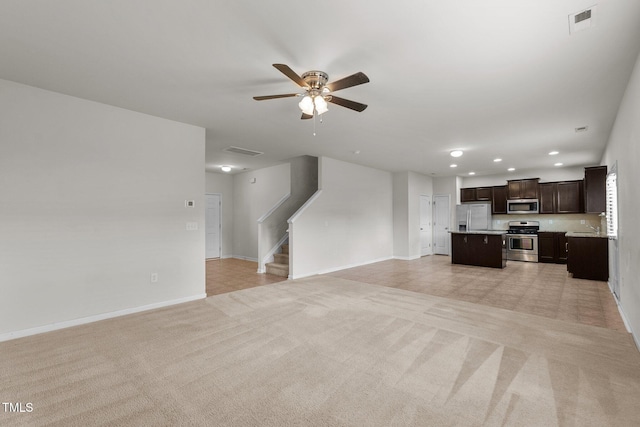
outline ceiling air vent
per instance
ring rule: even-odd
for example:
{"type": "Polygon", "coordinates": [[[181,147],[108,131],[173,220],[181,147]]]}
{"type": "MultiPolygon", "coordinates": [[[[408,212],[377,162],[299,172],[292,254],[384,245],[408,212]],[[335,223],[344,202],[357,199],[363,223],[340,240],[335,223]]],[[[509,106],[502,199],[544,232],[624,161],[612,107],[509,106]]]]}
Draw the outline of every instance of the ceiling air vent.
{"type": "Polygon", "coordinates": [[[594,25],[595,21],[596,10],[597,6],[595,4],[594,6],[571,15],[569,15],[569,30],[571,34],[579,31],[587,29],[594,25]]]}
{"type": "Polygon", "coordinates": [[[264,154],[263,152],[260,152],[248,149],[232,146],[227,148],[223,149],[223,151],[231,153],[254,157],[264,154]]]}

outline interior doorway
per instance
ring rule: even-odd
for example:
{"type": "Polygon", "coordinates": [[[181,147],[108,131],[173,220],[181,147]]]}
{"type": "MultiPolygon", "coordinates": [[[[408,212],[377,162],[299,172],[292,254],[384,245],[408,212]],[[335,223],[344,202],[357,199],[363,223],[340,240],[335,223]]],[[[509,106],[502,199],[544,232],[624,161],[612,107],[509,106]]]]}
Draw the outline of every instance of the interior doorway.
{"type": "Polygon", "coordinates": [[[221,194],[206,194],[205,197],[206,204],[205,211],[205,228],[206,232],[205,243],[205,259],[220,258],[221,252],[221,194]]]}
{"type": "Polygon", "coordinates": [[[433,217],[434,243],[434,254],[449,255],[450,253],[450,236],[449,232],[450,226],[450,195],[434,195],[433,205],[434,219],[433,217]]]}

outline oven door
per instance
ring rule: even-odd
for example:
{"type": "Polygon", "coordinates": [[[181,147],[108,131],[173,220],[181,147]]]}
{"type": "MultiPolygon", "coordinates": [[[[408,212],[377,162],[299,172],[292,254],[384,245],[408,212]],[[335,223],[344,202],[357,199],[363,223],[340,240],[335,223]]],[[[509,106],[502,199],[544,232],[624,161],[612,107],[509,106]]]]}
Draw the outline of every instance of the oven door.
{"type": "Polygon", "coordinates": [[[534,234],[512,234],[507,236],[507,260],[514,260],[532,262],[538,262],[538,236],[534,234]]]}

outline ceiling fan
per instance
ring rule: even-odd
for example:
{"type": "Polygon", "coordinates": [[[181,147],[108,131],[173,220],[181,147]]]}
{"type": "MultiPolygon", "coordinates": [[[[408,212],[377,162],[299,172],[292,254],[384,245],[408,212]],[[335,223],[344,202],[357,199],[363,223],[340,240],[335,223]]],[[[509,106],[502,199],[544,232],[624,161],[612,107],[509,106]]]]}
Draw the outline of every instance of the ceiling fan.
{"type": "Polygon", "coordinates": [[[293,93],[276,95],[258,96],[252,98],[259,101],[273,99],[291,97],[303,97],[298,105],[302,111],[301,119],[308,119],[313,118],[315,114],[321,115],[328,110],[327,102],[351,109],[358,112],[364,111],[368,105],[338,97],[332,94],[333,92],[369,82],[369,78],[363,73],[359,72],[333,82],[328,82],[328,74],[322,71],[309,71],[302,74],[301,76],[296,73],[288,66],[284,64],[273,64],[273,66],[302,88],[305,89],[305,93],[293,93]]]}

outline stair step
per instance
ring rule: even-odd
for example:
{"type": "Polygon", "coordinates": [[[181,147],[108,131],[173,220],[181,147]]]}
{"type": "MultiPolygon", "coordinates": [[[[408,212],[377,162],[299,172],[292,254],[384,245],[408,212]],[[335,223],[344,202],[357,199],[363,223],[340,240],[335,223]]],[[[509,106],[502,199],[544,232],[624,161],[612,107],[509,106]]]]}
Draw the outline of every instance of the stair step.
{"type": "Polygon", "coordinates": [[[268,263],[264,266],[266,266],[266,272],[267,274],[271,274],[283,277],[288,277],[289,273],[289,265],[287,264],[274,263],[276,262],[272,263],[268,263]]]}
{"type": "Polygon", "coordinates": [[[282,253],[285,254],[289,254],[289,244],[284,244],[280,247],[282,248],[282,253]]]}
{"type": "Polygon", "coordinates": [[[278,254],[274,254],[274,263],[280,264],[284,264],[289,265],[289,255],[287,254],[282,253],[278,254]]]}

